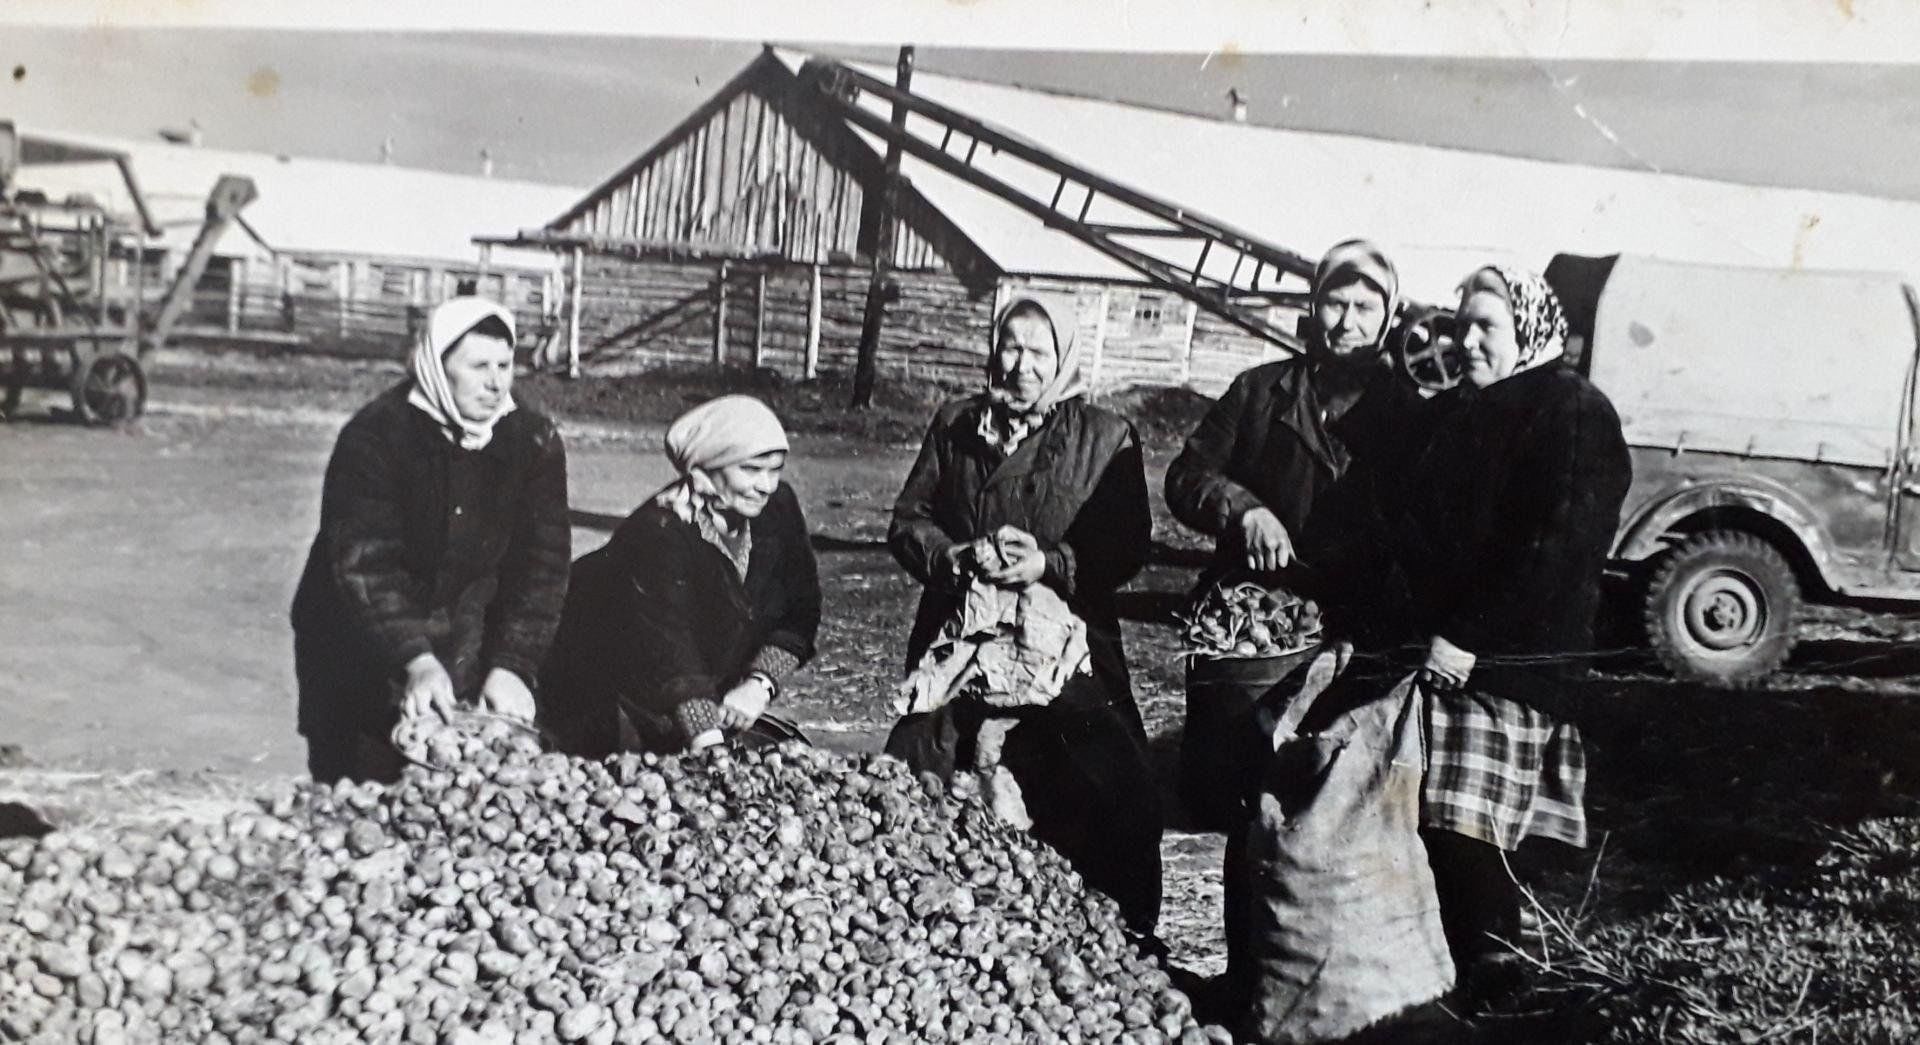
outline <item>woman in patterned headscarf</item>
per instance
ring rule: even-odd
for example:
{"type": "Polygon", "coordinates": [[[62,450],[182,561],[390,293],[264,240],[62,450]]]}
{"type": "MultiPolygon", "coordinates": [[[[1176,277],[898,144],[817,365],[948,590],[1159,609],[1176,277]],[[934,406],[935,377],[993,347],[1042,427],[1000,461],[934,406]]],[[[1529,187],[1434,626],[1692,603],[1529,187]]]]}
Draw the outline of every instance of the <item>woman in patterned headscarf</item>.
{"type": "Polygon", "coordinates": [[[1515,937],[1520,923],[1519,892],[1503,857],[1528,836],[1585,846],[1584,751],[1576,723],[1577,679],[1586,669],[1601,575],[1632,473],[1617,413],[1604,395],[1562,359],[1567,328],[1554,293],[1538,275],[1492,266],[1474,272],[1462,285],[1456,328],[1466,376],[1411,474],[1395,524],[1394,547],[1413,592],[1415,618],[1428,640],[1423,667],[1427,756],[1422,821],[1450,947],[1468,989],[1499,979],[1501,940],[1515,937]]]}
{"type": "Polygon", "coordinates": [[[728,395],[683,413],[666,431],[665,453],[680,477],[640,506],[617,529],[607,545],[576,562],[562,622],[543,676],[550,727],[567,749],[597,758],[620,748],[672,752],[712,745],[733,735],[781,737],[787,728],[768,712],[789,673],[813,656],[821,606],[816,563],[797,495],[782,478],[790,449],[786,435],[774,412],[752,396],[728,395]]]}
{"type": "Polygon", "coordinates": [[[406,380],[362,408],[342,429],[325,474],[319,528],[292,607],[300,730],[309,742],[309,769],[316,780],[397,778],[403,762],[388,738],[399,718],[450,711],[458,702],[474,700],[496,713],[531,720],[536,712],[532,684],[555,628],[565,593],[570,544],[565,453],[561,437],[551,420],[513,400],[514,326],[511,312],[480,297],[457,297],[437,306],[418,335],[406,380]]]}

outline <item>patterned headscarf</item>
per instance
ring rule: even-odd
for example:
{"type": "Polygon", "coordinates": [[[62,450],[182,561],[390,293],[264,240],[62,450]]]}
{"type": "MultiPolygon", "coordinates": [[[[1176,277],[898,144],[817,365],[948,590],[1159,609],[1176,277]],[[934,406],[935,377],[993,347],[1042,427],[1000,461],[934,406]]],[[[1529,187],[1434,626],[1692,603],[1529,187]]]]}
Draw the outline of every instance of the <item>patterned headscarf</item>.
{"type": "Polygon", "coordinates": [[[503,395],[495,415],[480,422],[467,419],[458,411],[445,369],[445,358],[465,336],[486,320],[496,320],[505,325],[510,349],[515,341],[513,314],[495,302],[483,298],[468,296],[449,299],[435,308],[419,332],[408,365],[413,384],[407,401],[433,419],[450,441],[467,450],[480,450],[489,444],[496,424],[516,407],[510,392],[503,395]]]}
{"type": "Polygon", "coordinates": [[[1511,376],[1559,359],[1565,352],[1568,329],[1562,308],[1553,290],[1543,277],[1530,271],[1492,264],[1475,271],[1461,286],[1461,302],[1477,291],[1490,291],[1507,302],[1513,315],[1518,354],[1511,376]]]}

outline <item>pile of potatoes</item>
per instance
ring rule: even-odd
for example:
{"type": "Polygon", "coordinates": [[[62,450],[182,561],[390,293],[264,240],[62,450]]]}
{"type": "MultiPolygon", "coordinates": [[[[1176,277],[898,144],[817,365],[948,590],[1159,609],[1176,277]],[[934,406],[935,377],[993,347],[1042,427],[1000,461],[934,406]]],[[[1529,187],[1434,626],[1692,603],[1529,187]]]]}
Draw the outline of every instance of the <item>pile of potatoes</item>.
{"type": "Polygon", "coordinates": [[[442,755],[455,771],[411,770],[398,785],[293,786],[215,824],[68,831],[0,844],[0,1040],[115,1042],[672,1042],[853,1043],[1070,1041],[1148,1043],[1225,1041],[1225,1034],[1196,1024],[1187,999],[1126,935],[1112,901],[1088,891],[1057,855],[995,818],[966,776],[948,788],[916,780],[895,760],[853,761],[802,747],[585,762],[531,750],[504,735],[471,737],[442,755]]]}

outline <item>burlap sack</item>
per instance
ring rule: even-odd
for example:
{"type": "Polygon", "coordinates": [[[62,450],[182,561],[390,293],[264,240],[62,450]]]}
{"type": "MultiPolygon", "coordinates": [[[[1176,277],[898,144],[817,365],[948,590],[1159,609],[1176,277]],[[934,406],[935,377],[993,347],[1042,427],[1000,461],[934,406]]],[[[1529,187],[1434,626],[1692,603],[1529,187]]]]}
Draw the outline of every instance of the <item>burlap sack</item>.
{"type": "Polygon", "coordinates": [[[1439,997],[1453,985],[1454,973],[1440,920],[1434,882],[1417,832],[1422,772],[1417,693],[1411,676],[1373,699],[1346,679],[1319,697],[1353,702],[1316,734],[1295,735],[1309,702],[1292,705],[1275,727],[1276,749],[1265,769],[1248,846],[1253,993],[1243,1032],[1249,1040],[1276,1044],[1338,1041],[1396,1014],[1439,997]]]}

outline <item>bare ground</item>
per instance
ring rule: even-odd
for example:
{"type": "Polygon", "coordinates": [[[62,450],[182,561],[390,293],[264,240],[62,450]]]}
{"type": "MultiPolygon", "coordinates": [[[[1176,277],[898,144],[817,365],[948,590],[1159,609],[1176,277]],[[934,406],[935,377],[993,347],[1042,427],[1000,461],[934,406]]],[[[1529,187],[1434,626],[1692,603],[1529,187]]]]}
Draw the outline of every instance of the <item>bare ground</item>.
{"type": "MultiPolygon", "coordinates": [[[[88,430],[47,415],[44,400],[0,432],[0,647],[0,744],[19,745],[33,768],[0,765],[0,802],[35,799],[64,819],[157,797],[171,809],[222,801],[300,772],[304,753],[292,727],[293,687],[286,609],[315,523],[321,472],[333,433],[352,407],[399,377],[397,368],[177,357],[158,366],[151,414],[123,430],[88,430]]],[[[1591,815],[1607,841],[1599,857],[1528,856],[1546,899],[1612,919],[1647,913],[1690,884],[1719,879],[1789,884],[1810,868],[1835,830],[1878,818],[1920,816],[1920,626],[1910,617],[1827,610],[1810,614],[1791,667],[1761,691],[1730,695],[1672,683],[1630,659],[1611,665],[1594,696],[1591,815]]],[[[822,744],[854,752],[875,750],[891,717],[888,688],[899,675],[915,589],[883,550],[886,510],[912,456],[909,442],[828,431],[799,437],[791,474],[818,538],[827,604],[821,658],[794,681],[788,707],[822,744]]],[[[578,554],[604,541],[611,525],[668,478],[654,428],[617,403],[559,413],[568,431],[578,554]]],[[[1164,616],[1191,581],[1191,568],[1174,564],[1195,543],[1161,514],[1156,527],[1163,554],[1128,594],[1127,643],[1165,781],[1183,714],[1176,643],[1164,616]]],[[[1218,968],[1218,836],[1175,830],[1167,835],[1166,933],[1178,963],[1206,973],[1218,968]]],[[[1155,490],[1171,447],[1161,433],[1149,452],[1155,490]]]]}

